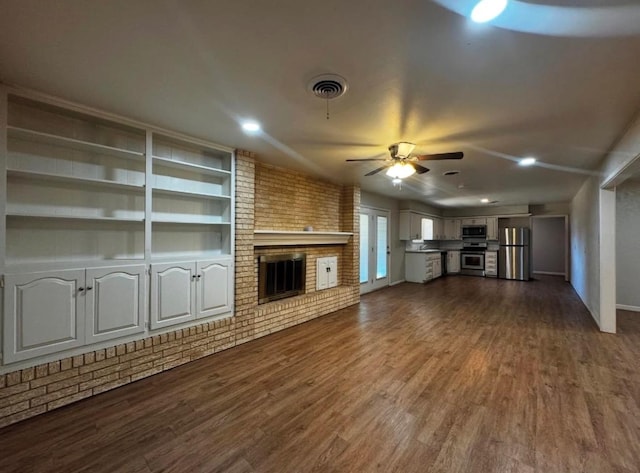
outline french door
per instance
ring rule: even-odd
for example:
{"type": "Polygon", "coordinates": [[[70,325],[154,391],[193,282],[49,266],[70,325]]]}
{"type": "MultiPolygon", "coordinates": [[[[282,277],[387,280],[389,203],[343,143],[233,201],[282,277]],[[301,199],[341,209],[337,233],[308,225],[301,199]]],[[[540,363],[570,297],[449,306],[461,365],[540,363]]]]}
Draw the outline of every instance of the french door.
{"type": "Polygon", "coordinates": [[[360,293],[366,293],[389,285],[389,211],[362,207],[360,217],[360,293]]]}

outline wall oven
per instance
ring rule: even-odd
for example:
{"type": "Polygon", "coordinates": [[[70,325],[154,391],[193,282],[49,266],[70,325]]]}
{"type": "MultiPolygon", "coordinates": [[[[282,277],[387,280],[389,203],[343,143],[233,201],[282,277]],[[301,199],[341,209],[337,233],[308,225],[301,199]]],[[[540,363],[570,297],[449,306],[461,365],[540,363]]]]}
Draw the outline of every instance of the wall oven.
{"type": "Polygon", "coordinates": [[[464,247],[463,248],[460,253],[460,264],[461,274],[480,276],[485,276],[485,251],[487,246],[486,243],[481,243],[477,242],[475,243],[471,243],[464,247]]]}

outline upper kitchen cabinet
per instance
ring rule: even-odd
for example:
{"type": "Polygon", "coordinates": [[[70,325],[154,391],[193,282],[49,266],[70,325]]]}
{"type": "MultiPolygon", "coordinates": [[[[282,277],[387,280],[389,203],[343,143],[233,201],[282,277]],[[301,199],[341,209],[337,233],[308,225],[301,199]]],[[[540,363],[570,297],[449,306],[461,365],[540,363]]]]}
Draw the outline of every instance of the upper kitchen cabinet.
{"type": "Polygon", "coordinates": [[[486,220],[487,231],[487,235],[486,239],[491,240],[498,241],[498,217],[487,217],[486,220]]]}
{"type": "Polygon", "coordinates": [[[429,216],[412,211],[406,210],[401,210],[399,221],[399,240],[437,240],[444,239],[444,230],[443,221],[438,218],[429,216]]]}
{"type": "Polygon", "coordinates": [[[464,226],[483,225],[487,225],[487,219],[485,218],[465,218],[461,220],[461,225],[464,226]]]}
{"type": "Polygon", "coordinates": [[[406,210],[401,210],[399,217],[399,240],[423,240],[423,233],[422,224],[423,216],[420,214],[406,210]]]}
{"type": "Polygon", "coordinates": [[[461,219],[444,219],[444,240],[462,240],[461,227],[461,219]]]}

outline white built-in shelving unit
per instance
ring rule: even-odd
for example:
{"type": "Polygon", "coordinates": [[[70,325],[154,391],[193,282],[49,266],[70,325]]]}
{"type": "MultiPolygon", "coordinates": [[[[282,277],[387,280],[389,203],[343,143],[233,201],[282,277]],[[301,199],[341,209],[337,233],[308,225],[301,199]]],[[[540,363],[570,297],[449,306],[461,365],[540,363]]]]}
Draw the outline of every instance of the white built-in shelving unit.
{"type": "Polygon", "coordinates": [[[30,92],[4,87],[0,89],[0,168],[3,186],[0,195],[4,217],[0,227],[0,263],[4,284],[2,364],[18,362],[118,338],[142,337],[153,330],[208,317],[232,314],[233,308],[234,161],[231,149],[30,92]]]}

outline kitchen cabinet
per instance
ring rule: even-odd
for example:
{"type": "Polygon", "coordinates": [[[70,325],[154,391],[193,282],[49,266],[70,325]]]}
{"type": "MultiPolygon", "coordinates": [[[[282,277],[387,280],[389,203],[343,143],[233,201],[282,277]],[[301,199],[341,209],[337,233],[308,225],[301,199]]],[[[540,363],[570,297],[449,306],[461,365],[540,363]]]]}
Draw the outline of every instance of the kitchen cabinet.
{"type": "Polygon", "coordinates": [[[3,328],[4,336],[4,360],[9,363],[78,347],[88,344],[143,332],[146,294],[145,265],[78,269],[9,275],[5,275],[5,292],[3,328]]]}
{"type": "Polygon", "coordinates": [[[422,220],[423,216],[414,212],[402,210],[399,216],[399,240],[422,240],[422,220]]]}
{"type": "Polygon", "coordinates": [[[447,274],[454,274],[460,272],[460,251],[454,250],[455,251],[449,250],[447,253],[447,274]]]}
{"type": "Polygon", "coordinates": [[[405,278],[406,282],[424,283],[429,281],[442,275],[441,256],[440,252],[426,253],[414,253],[405,253],[405,278]]]}
{"type": "Polygon", "coordinates": [[[462,240],[461,227],[461,219],[444,219],[444,240],[462,240]]]}
{"type": "Polygon", "coordinates": [[[497,263],[498,259],[498,255],[497,251],[485,251],[485,276],[490,277],[497,277],[498,265],[497,263]]]}
{"type": "Polygon", "coordinates": [[[442,261],[440,256],[439,254],[437,259],[431,259],[433,278],[434,279],[442,276],[442,261]]]}
{"type": "Polygon", "coordinates": [[[233,283],[233,267],[231,258],[221,258],[213,260],[155,264],[151,264],[151,328],[156,329],[232,311],[233,283]]]}
{"type": "Polygon", "coordinates": [[[444,240],[445,238],[444,227],[444,223],[442,219],[438,218],[433,218],[433,240],[444,240]]]}
{"type": "Polygon", "coordinates": [[[487,219],[485,218],[465,218],[461,220],[461,222],[462,226],[477,225],[486,225],[487,223],[487,219]]]}
{"type": "Polygon", "coordinates": [[[487,217],[486,219],[487,231],[487,235],[486,239],[496,241],[498,240],[498,217],[487,217]]]}

